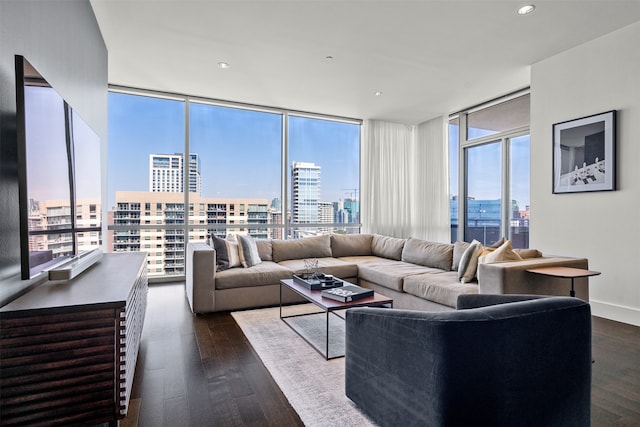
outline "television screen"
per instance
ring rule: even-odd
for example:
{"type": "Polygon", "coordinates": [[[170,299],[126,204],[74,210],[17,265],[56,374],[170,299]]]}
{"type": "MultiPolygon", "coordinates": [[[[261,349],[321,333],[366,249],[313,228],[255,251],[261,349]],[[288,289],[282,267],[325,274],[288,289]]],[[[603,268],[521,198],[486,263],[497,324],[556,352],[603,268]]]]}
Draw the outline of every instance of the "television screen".
{"type": "Polygon", "coordinates": [[[71,110],[71,142],[73,146],[73,181],[75,185],[75,222],[77,251],[79,255],[97,248],[101,247],[101,190],[100,139],[75,110],[71,110]]]}
{"type": "Polygon", "coordinates": [[[16,56],[17,115],[21,240],[21,264],[22,278],[27,279],[63,263],[83,252],[98,248],[101,244],[101,209],[100,142],[96,134],[24,57],[16,56]]]}

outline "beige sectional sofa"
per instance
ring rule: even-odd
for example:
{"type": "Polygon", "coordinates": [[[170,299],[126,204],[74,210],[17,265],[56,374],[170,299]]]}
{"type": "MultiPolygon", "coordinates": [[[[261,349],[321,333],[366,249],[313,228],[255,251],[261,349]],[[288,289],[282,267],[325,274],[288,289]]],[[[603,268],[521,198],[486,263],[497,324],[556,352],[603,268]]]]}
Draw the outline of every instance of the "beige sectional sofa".
{"type": "MultiPolygon", "coordinates": [[[[302,298],[287,289],[281,290],[280,281],[305,271],[305,260],[318,259],[318,270],[374,290],[394,299],[394,307],[399,308],[435,311],[454,310],[457,297],[461,294],[488,293],[515,293],[551,295],[569,295],[570,281],[566,279],[556,279],[526,272],[527,269],[548,266],[567,266],[588,269],[588,260],[583,258],[554,257],[542,256],[538,251],[530,250],[520,253],[533,258],[477,265],[477,278],[467,283],[461,283],[457,267],[468,244],[460,242],[453,244],[436,243],[414,238],[403,239],[372,234],[318,236],[296,240],[272,240],[255,242],[260,259],[258,264],[246,268],[238,267],[216,272],[216,251],[206,243],[188,243],[187,251],[186,294],[193,313],[234,310],[277,305],[282,291],[284,302],[299,302],[302,298]]],[[[588,279],[576,279],[575,284],[576,296],[588,301],[588,279]]]]}

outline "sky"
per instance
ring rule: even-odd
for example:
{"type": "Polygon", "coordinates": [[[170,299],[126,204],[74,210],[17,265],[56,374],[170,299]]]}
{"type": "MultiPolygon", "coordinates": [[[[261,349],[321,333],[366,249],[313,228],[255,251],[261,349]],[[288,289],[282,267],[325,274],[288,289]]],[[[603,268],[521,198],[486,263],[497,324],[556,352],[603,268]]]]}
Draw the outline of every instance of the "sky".
{"type": "MultiPolygon", "coordinates": [[[[281,178],[282,116],[278,114],[254,111],[204,104],[192,103],[189,112],[191,125],[189,129],[190,152],[199,154],[203,197],[222,198],[258,198],[270,200],[280,196],[281,178]]],[[[108,167],[109,207],[114,205],[115,191],[148,191],[149,154],[171,154],[184,152],[184,139],[185,107],[184,102],[115,93],[109,93],[109,150],[108,167]]],[[[331,202],[350,197],[359,186],[359,155],[360,125],[289,116],[289,139],[288,168],[295,161],[312,162],[322,167],[322,200],[331,202]]]]}

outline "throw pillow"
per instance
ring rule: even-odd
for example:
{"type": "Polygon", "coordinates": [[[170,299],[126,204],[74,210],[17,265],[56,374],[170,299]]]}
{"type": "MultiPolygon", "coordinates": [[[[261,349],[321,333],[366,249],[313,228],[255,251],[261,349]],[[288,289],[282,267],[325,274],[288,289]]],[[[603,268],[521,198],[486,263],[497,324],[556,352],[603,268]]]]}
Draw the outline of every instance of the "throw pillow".
{"type": "Polygon", "coordinates": [[[261,258],[260,258],[255,239],[251,236],[245,235],[237,235],[238,251],[241,265],[245,268],[251,267],[260,263],[261,263],[261,258]]]}
{"type": "Polygon", "coordinates": [[[451,270],[457,271],[459,266],[460,261],[465,250],[469,247],[470,243],[462,241],[455,241],[453,249],[453,257],[452,266],[451,270]]]}
{"type": "Polygon", "coordinates": [[[480,256],[479,263],[483,263],[487,264],[492,263],[503,261],[518,261],[522,259],[517,253],[513,251],[512,247],[512,243],[510,240],[506,240],[501,246],[489,252],[486,251],[480,256]]]}
{"type": "Polygon", "coordinates": [[[233,267],[240,266],[240,261],[238,253],[238,243],[236,242],[212,236],[212,240],[213,246],[216,251],[216,271],[223,271],[233,267]]]}
{"type": "Polygon", "coordinates": [[[458,279],[463,283],[467,283],[472,281],[476,275],[478,259],[483,250],[482,244],[478,240],[473,240],[467,249],[463,254],[458,267],[458,279]]]}
{"type": "Polygon", "coordinates": [[[499,239],[499,240],[492,244],[487,247],[490,248],[496,249],[503,245],[506,241],[505,237],[504,236],[499,239]]]}
{"type": "Polygon", "coordinates": [[[513,250],[516,253],[523,259],[535,258],[542,257],[542,253],[539,250],[535,249],[517,249],[517,248],[513,250]]]}

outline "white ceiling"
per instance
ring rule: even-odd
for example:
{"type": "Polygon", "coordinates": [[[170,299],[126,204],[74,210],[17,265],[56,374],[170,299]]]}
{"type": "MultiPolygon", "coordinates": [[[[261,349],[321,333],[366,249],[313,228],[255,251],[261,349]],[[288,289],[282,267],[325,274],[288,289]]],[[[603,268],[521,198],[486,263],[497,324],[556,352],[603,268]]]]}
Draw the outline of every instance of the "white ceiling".
{"type": "Polygon", "coordinates": [[[515,10],[527,0],[484,1],[480,0],[417,0],[409,1],[335,0],[257,1],[235,0],[90,0],[109,52],[109,83],[260,105],[364,119],[379,119],[401,123],[416,124],[442,114],[455,111],[529,85],[531,64],[640,20],[640,0],[536,0],[536,11],[526,16],[518,16],[515,10]],[[216,65],[223,60],[232,66],[223,70],[216,65]]]}

